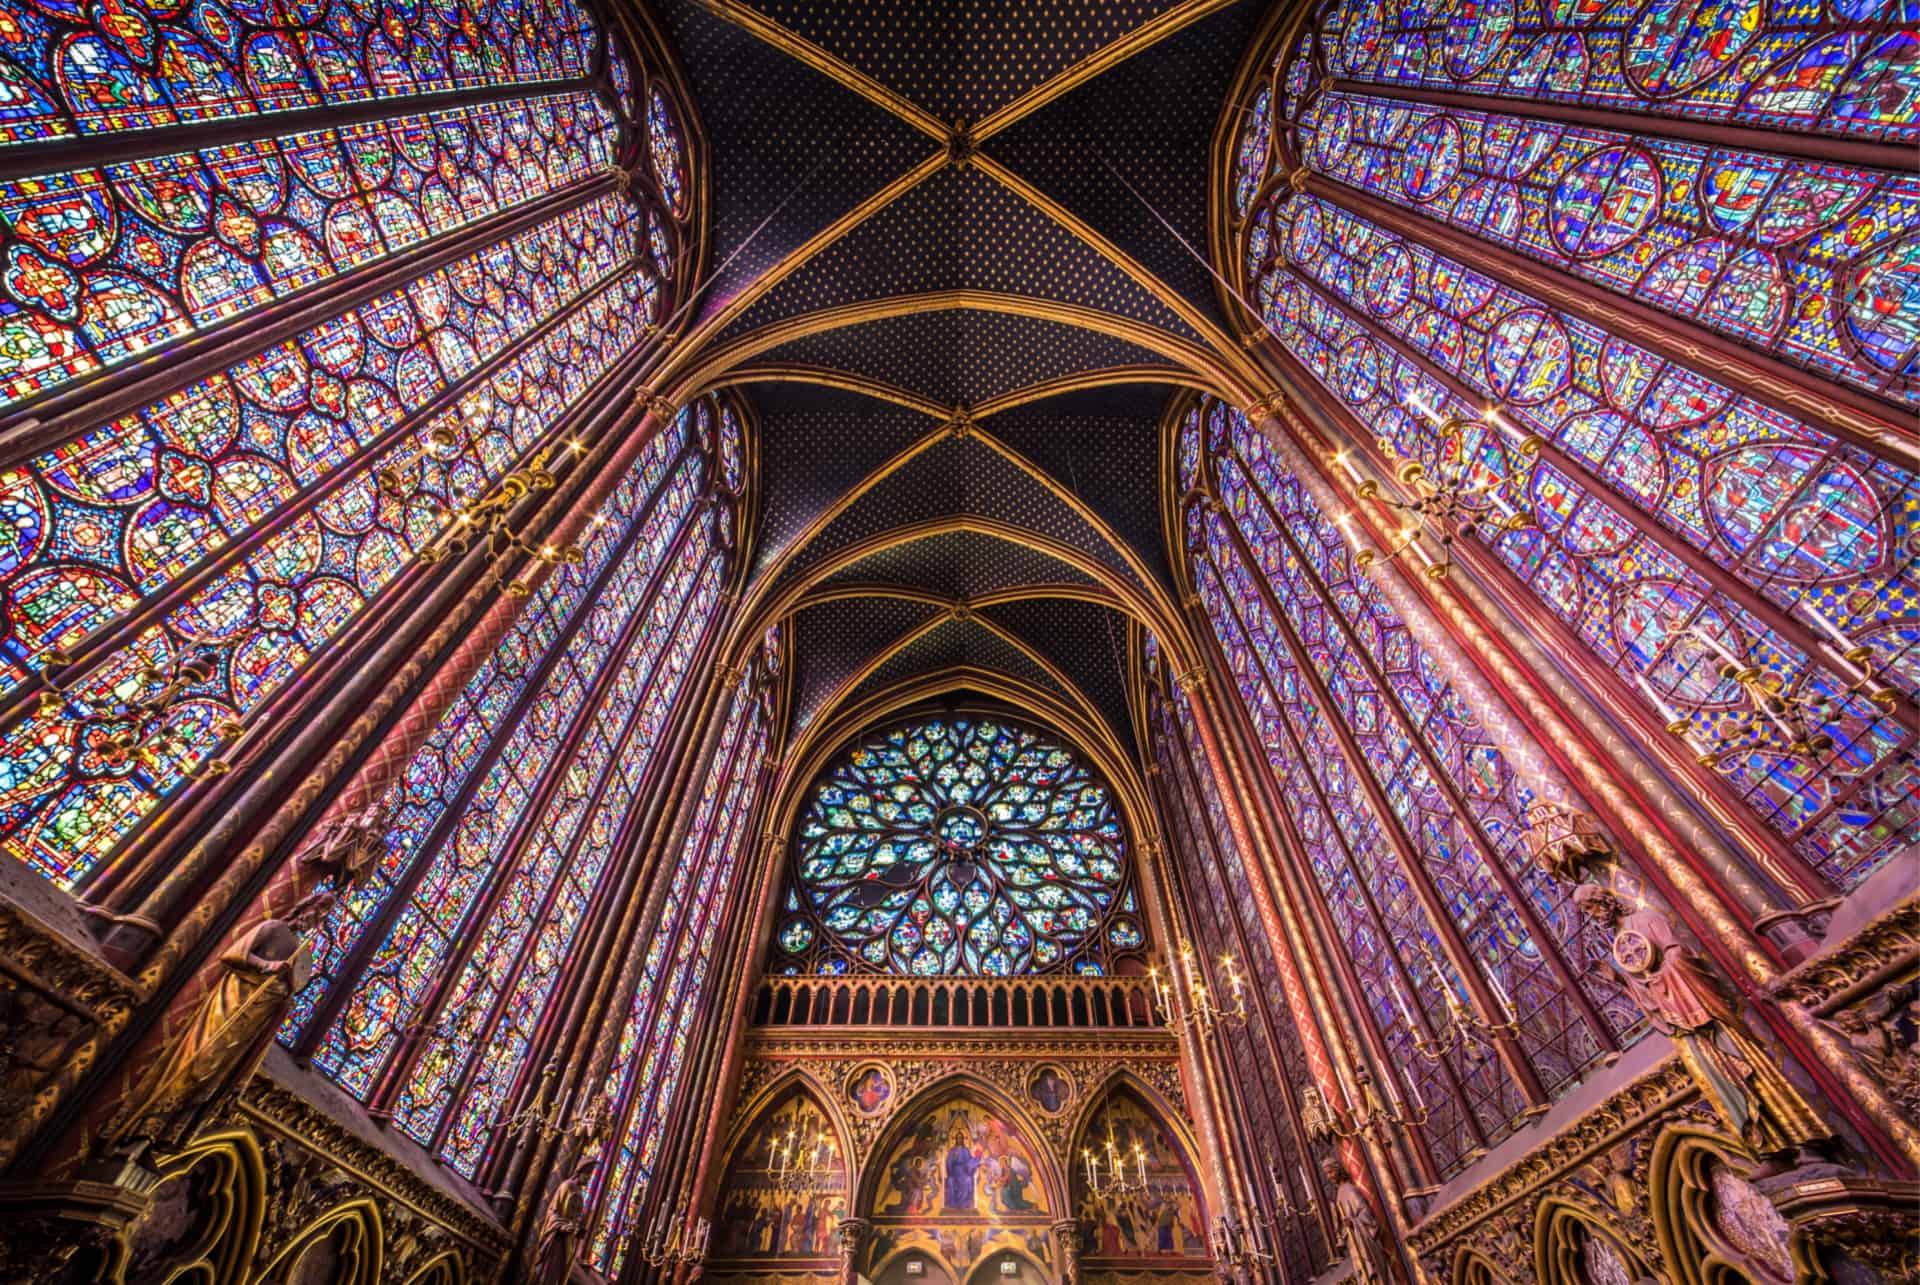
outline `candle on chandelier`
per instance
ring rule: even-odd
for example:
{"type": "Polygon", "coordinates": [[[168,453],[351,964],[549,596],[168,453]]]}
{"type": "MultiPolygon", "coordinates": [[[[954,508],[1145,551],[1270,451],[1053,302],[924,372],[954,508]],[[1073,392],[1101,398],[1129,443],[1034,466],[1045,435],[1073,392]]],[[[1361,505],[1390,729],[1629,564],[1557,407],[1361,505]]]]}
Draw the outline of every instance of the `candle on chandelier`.
{"type": "Polygon", "coordinates": [[[1333,455],[1333,460],[1347,475],[1354,484],[1358,485],[1363,482],[1363,478],[1352,458],[1352,452],[1348,450],[1341,450],[1333,455]]]}
{"type": "Polygon", "coordinates": [[[1676,724],[1683,721],[1672,705],[1653,688],[1643,673],[1636,672],[1634,676],[1636,682],[1643,693],[1659,712],[1669,725],[1676,724]]]}
{"type": "Polygon", "coordinates": [[[1403,1018],[1410,1030],[1417,1030],[1418,1027],[1397,977],[1391,977],[1390,981],[1395,1000],[1403,1018]]]}
{"type": "Polygon", "coordinates": [[[1403,1064],[1400,1069],[1415,1103],[1416,1109],[1424,1113],[1427,1109],[1423,1096],[1418,1087],[1416,1079],[1412,1071],[1407,1065],[1403,1064]]]}
{"type": "Polygon", "coordinates": [[[1479,962],[1482,973],[1486,978],[1504,1013],[1505,1019],[1509,1024],[1517,1020],[1516,1012],[1509,996],[1499,979],[1494,968],[1483,960],[1479,962]]]}
{"type": "Polygon", "coordinates": [[[1401,534],[1407,548],[1411,548],[1424,567],[1432,567],[1435,563],[1433,557],[1425,549],[1420,539],[1420,532],[1414,528],[1406,528],[1401,534]]]}

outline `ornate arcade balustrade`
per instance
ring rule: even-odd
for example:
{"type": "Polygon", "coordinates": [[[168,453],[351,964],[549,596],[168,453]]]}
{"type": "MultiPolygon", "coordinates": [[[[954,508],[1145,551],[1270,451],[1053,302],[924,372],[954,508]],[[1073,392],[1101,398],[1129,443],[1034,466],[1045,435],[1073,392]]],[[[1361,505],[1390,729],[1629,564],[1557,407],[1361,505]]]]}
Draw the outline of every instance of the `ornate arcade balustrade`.
{"type": "Polygon", "coordinates": [[[1077,977],[982,978],[938,977],[911,979],[893,977],[771,976],[762,981],[753,1014],[756,1026],[868,1026],[960,1028],[1146,1028],[1154,1026],[1145,978],[1077,977]]]}

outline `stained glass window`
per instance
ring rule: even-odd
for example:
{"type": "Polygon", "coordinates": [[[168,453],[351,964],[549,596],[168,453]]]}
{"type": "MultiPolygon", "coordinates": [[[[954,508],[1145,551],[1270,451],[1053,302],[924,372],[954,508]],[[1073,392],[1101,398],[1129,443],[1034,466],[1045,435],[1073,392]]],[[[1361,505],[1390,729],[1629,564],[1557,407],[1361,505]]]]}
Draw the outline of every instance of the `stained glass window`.
{"type": "Polygon", "coordinates": [[[605,1210],[590,1241],[591,1260],[610,1278],[616,1278],[624,1263],[656,1161],[662,1129],[674,1102],[720,919],[728,908],[741,858],[752,842],[772,724],[771,682],[777,671],[780,644],[777,634],[766,641],[757,660],[734,689],[717,753],[710,763],[683,846],[687,858],[675,863],[672,883],[630,999],[605,1087],[621,1122],[611,1164],[598,1175],[602,1196],[596,1206],[605,1210]]]}
{"type": "Polygon", "coordinates": [[[1187,415],[1180,432],[1199,440],[1210,420],[1211,440],[1181,447],[1212,482],[1222,505],[1188,504],[1185,528],[1194,581],[1246,707],[1281,782],[1290,818],[1349,949],[1369,1006],[1412,1089],[1434,1106],[1424,1136],[1441,1173],[1515,1128],[1528,1101],[1493,1060],[1458,1047],[1432,1062],[1413,1046],[1445,1026],[1445,995],[1470,995],[1482,979],[1517,1025],[1519,1050],[1547,1093],[1560,1092],[1640,1026],[1640,1016],[1616,982],[1586,967],[1600,944],[1570,905],[1570,890],[1531,868],[1521,840],[1530,793],[1433,660],[1370,580],[1355,571],[1347,541],[1275,459],[1244,415],[1213,402],[1187,415]]]}
{"type": "Polygon", "coordinates": [[[1328,65],[1344,78],[1375,84],[1628,110],[1692,119],[1900,141],[1920,139],[1920,61],[1911,10],[1845,0],[1774,6],[1759,0],[1657,0],[1637,5],[1581,4],[1573,0],[1530,6],[1507,0],[1449,6],[1339,0],[1324,23],[1328,65]]]}
{"type": "MultiPolygon", "coordinates": [[[[1749,123],[1755,94],[1740,92],[1764,67],[1852,42],[1839,78],[1869,66],[1875,41],[1911,39],[1839,8],[1768,12],[1720,29],[1730,13],[1694,5],[1556,14],[1552,30],[1531,31],[1532,16],[1480,7],[1446,22],[1358,2],[1335,8],[1322,38],[1281,69],[1303,88],[1296,118],[1273,126],[1312,170],[1337,181],[1309,192],[1257,180],[1272,195],[1236,222],[1237,269],[1268,330],[1376,447],[1378,465],[1466,466],[1476,482],[1502,480],[1529,521],[1490,537],[1493,555],[1536,595],[1568,639],[1584,643],[1658,726],[1683,722],[1695,748],[1724,748],[1716,774],[1795,854],[1759,857],[1776,883],[1850,888],[1920,835],[1920,781],[1914,737],[1900,719],[1867,701],[1836,633],[1865,648],[1876,680],[1908,694],[1920,688],[1920,584],[1910,553],[1920,496],[1911,467],[1802,421],[1781,381],[1729,387],[1558,305],[1591,282],[1896,404],[1894,415],[1911,415],[1920,293],[1906,287],[1920,193],[1909,172],[1788,159],[1765,149],[1766,135],[1710,147],[1661,135],[1662,112],[1749,123]],[[1745,696],[1719,674],[1726,652],[1744,658],[1796,696],[1830,706],[1833,748],[1810,761],[1768,725],[1732,745],[1712,735],[1745,696]],[[1452,254],[1373,221],[1353,189],[1465,234],[1490,240],[1581,279],[1547,297],[1518,287],[1504,260],[1452,254]],[[1634,45],[1693,50],[1686,92],[1628,90],[1617,63],[1634,45]],[[1538,96],[1599,107],[1576,123],[1497,101],[1538,96]],[[1444,82],[1485,97],[1471,109],[1421,100],[1444,82]],[[1739,61],[1713,65],[1703,49],[1750,43],[1739,61]],[[1452,62],[1470,29],[1487,65],[1452,62]],[[1521,431],[1546,440],[1538,455],[1516,449],[1521,431]],[[1550,93],[1535,72],[1546,67],[1568,78],[1550,93]]],[[[1873,133],[1832,94],[1796,127],[1873,133]]],[[[1913,61],[1858,82],[1898,99],[1913,61]]],[[[1885,117],[1891,137],[1912,129],[1908,109],[1885,117]]],[[[1675,331],[1667,351],[1699,350],[1699,337],[1675,331]]]]}
{"type": "Polygon", "coordinates": [[[815,784],[793,837],[794,885],[779,927],[773,967],[797,973],[887,972],[914,975],[1018,975],[1043,972],[1110,973],[1119,957],[1137,954],[1146,944],[1139,916],[1123,907],[1129,871],[1125,836],[1109,789],[1076,752],[1044,733],[988,714],[920,719],[864,735],[815,784]]]}
{"type": "Polygon", "coordinates": [[[47,156],[45,172],[0,180],[0,409],[14,429],[39,411],[78,428],[0,469],[0,848],[71,889],[123,851],[161,804],[259,738],[250,724],[397,589],[400,573],[502,474],[563,442],[567,427],[670,305],[662,285],[689,239],[684,218],[608,181],[615,159],[671,154],[682,191],[692,182],[676,104],[574,0],[399,7],[70,4],[13,5],[0,20],[0,143],[47,156]],[[649,84],[659,123],[624,123],[592,73],[603,66],[617,85],[649,84]],[[103,417],[89,423],[81,394],[103,391],[103,417]],[[177,367],[180,386],[155,396],[156,372],[177,367]]]}
{"type": "MultiPolygon", "coordinates": [[[[1306,995],[1287,991],[1248,882],[1249,872],[1229,829],[1218,783],[1197,750],[1189,698],[1166,682],[1151,641],[1148,650],[1148,710],[1173,874],[1184,887],[1199,938],[1244,961],[1262,1016],[1243,1027],[1222,1027],[1222,1043],[1236,1073],[1236,1104],[1250,1130],[1255,1153],[1267,1159],[1269,1182],[1283,1184],[1292,1207],[1304,1206],[1317,1189],[1307,1174],[1316,1162],[1302,1140],[1298,1117],[1301,1090],[1314,1082],[1295,1031],[1293,1014],[1310,1011],[1306,995]]],[[[1279,1239],[1289,1278],[1309,1279],[1328,1262],[1326,1245],[1314,1220],[1290,1220],[1280,1226],[1279,1239]]]]}
{"type": "Polygon", "coordinates": [[[645,783],[659,771],[657,749],[722,598],[736,493],[726,485],[722,457],[747,448],[714,436],[744,432],[739,413],[705,400],[686,410],[644,450],[590,527],[583,560],[552,578],[420,752],[390,800],[396,809],[388,860],[372,881],[337,908],[323,933],[315,982],[300,995],[283,1037],[310,1051],[314,1065],[358,1095],[369,1097],[387,1075],[394,1122],[469,1178],[477,1174],[499,1140],[494,1122],[525,1071],[529,1050],[586,916],[621,861],[645,783]],[[333,984],[351,986],[324,1029],[301,1031],[333,984]],[[428,1023],[437,1037],[414,1054],[400,1036],[411,1023],[428,1023]],[[340,977],[341,960],[363,955],[352,977],[340,977]],[[703,491],[720,502],[700,507],[703,491]]]}
{"type": "Polygon", "coordinates": [[[1905,285],[1920,268],[1920,176],[1869,169],[1485,112],[1437,109],[1388,98],[1329,91],[1315,100],[1298,125],[1304,152],[1314,169],[1355,188],[1502,245],[1821,373],[1910,405],[1920,399],[1920,305],[1905,285]]]}

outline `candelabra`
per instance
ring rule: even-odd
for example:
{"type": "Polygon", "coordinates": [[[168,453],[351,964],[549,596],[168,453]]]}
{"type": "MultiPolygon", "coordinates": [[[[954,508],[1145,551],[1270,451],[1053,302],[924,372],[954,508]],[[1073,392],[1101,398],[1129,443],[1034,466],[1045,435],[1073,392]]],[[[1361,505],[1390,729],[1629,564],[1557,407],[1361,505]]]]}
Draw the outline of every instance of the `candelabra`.
{"type": "Polygon", "coordinates": [[[1129,1160],[1118,1144],[1113,1127],[1109,1104],[1106,1117],[1107,1135],[1104,1150],[1107,1173],[1103,1179],[1101,1172],[1101,1156],[1090,1148],[1083,1148],[1083,1161],[1088,1192],[1092,1197],[1118,1199],[1145,1192],[1148,1184],[1145,1152],[1141,1144],[1135,1140],[1131,1156],[1135,1176],[1128,1178],[1127,1173],[1129,1160]]]}
{"type": "Polygon", "coordinates": [[[803,1144],[796,1124],[789,1129],[784,1141],[775,1141],[770,1158],[770,1170],[773,1184],[777,1189],[807,1195],[826,1189],[838,1180],[837,1145],[830,1134],[823,1132],[810,1142],[803,1144]]]}
{"type": "Polygon", "coordinates": [[[1244,979],[1231,955],[1222,955],[1219,963],[1227,975],[1231,1003],[1224,1006],[1217,1002],[1207,984],[1201,964],[1190,942],[1182,941],[1178,952],[1180,963],[1178,971],[1184,978],[1187,993],[1184,1011],[1174,1004],[1174,987],[1180,983],[1180,977],[1163,976],[1157,965],[1149,969],[1150,992],[1159,1020],[1177,1033],[1184,1033],[1192,1026],[1204,1036],[1217,1027],[1243,1026],[1248,1018],[1244,979]]]}
{"type": "Polygon", "coordinates": [[[1666,721],[1666,731],[1680,739],[1703,767],[1726,773],[1742,768],[1741,751],[1762,748],[1812,762],[1834,751],[1836,741],[1828,728],[1851,708],[1870,721],[1894,711],[1899,697],[1880,680],[1873,650],[1852,640],[1808,599],[1801,599],[1801,608],[1829,641],[1817,645],[1843,681],[1839,688],[1814,688],[1806,671],[1790,675],[1738,654],[1711,630],[1696,625],[1680,636],[1685,645],[1695,647],[1720,680],[1736,685],[1741,700],[1684,716],[1637,671],[1634,678],[1641,691],[1666,721]]]}
{"type": "MultiPolygon", "coordinates": [[[[187,650],[171,650],[163,666],[147,664],[135,671],[133,682],[102,692],[82,692],[52,673],[73,663],[57,648],[45,656],[49,687],[39,695],[39,710],[42,715],[54,715],[71,703],[89,711],[78,722],[75,739],[81,755],[113,766],[135,764],[151,772],[163,772],[192,752],[195,741],[177,728],[172,719],[181,705],[203,698],[221,668],[225,647],[202,646],[187,650]],[[144,689],[146,693],[135,697],[130,692],[144,689]]],[[[229,762],[219,757],[196,761],[185,774],[219,776],[232,769],[229,762]]],[[[239,734],[245,726],[228,715],[215,721],[209,730],[221,739],[239,734]]]]}
{"type": "Polygon", "coordinates": [[[1534,517],[1515,493],[1508,493],[1517,480],[1511,471],[1473,481],[1473,460],[1466,451],[1469,432],[1482,426],[1493,427],[1525,456],[1538,454],[1541,438],[1518,430],[1494,408],[1478,420],[1466,415],[1443,416],[1414,393],[1406,403],[1436,428],[1440,441],[1435,468],[1405,455],[1390,437],[1377,438],[1380,448],[1400,461],[1396,476],[1413,498],[1405,499],[1383,493],[1377,481],[1363,477],[1349,451],[1336,452],[1332,461],[1344,471],[1361,499],[1377,499],[1405,520],[1389,548],[1378,551],[1362,544],[1347,513],[1338,523],[1354,547],[1356,564],[1364,568],[1381,557],[1390,560],[1406,552],[1419,562],[1428,578],[1443,579],[1451,572],[1455,540],[1484,531],[1489,535],[1533,525],[1534,517]],[[1440,555],[1437,559],[1421,541],[1430,535],[1439,545],[1440,555]]]}
{"type": "Polygon", "coordinates": [[[1306,1197],[1304,1204],[1297,1206],[1293,1205],[1285,1185],[1280,1179],[1273,1163],[1270,1159],[1267,1164],[1275,1212],[1279,1217],[1304,1219],[1312,1217],[1317,1210],[1315,1187],[1303,1164],[1297,1164],[1297,1172],[1302,1184],[1306,1197]]]}
{"type": "Polygon", "coordinates": [[[558,1063],[549,1063],[542,1071],[537,1089],[530,1100],[515,1112],[506,1115],[496,1114],[492,1122],[506,1137],[524,1140],[530,1137],[549,1139],[560,1137],[592,1141],[604,1134],[611,1117],[611,1102],[604,1092],[587,1101],[578,1113],[568,1114],[574,1098],[570,1088],[557,1104],[549,1107],[553,1086],[559,1070],[558,1063]]]}
{"type": "Polygon", "coordinates": [[[1390,985],[1399,1011],[1413,1037],[1416,1050],[1428,1061],[1437,1062],[1458,1048],[1477,1046],[1484,1052],[1491,1052],[1499,1038],[1516,1038],[1520,1029],[1511,1000],[1494,971],[1486,968],[1482,973],[1500,1006],[1505,1020],[1497,1022],[1486,1020],[1469,1010],[1453,987],[1445,982],[1445,974],[1425,943],[1418,943],[1418,948],[1443,998],[1446,1016],[1444,1027],[1429,1040],[1415,1017],[1397,977],[1391,978],[1390,985]]]}
{"type": "Polygon", "coordinates": [[[686,1220],[687,1206],[683,1204],[669,1215],[664,1211],[649,1232],[642,1245],[640,1255],[650,1266],[657,1268],[702,1262],[708,1251],[711,1229],[710,1221],[705,1217],[697,1218],[683,1238],[682,1230],[686,1220]]]}
{"type": "MultiPolygon", "coordinates": [[[[433,564],[459,556],[471,548],[485,545],[492,565],[491,578],[511,597],[526,597],[532,588],[522,580],[504,581],[503,568],[512,554],[523,554],[545,564],[578,563],[584,556],[577,545],[534,544],[511,525],[511,512],[529,493],[554,489],[558,480],[549,466],[555,447],[551,442],[524,465],[505,474],[487,494],[458,508],[448,529],[422,549],[420,556],[433,564]]],[[[586,447],[576,439],[565,444],[572,454],[584,453],[586,447]]]]}
{"type": "Polygon", "coordinates": [[[1413,1076],[1404,1067],[1400,1068],[1415,1104],[1409,1110],[1390,1076],[1386,1082],[1388,1102],[1382,1102],[1374,1088],[1371,1076],[1361,1067],[1350,1078],[1342,1067],[1335,1066],[1351,1120],[1343,1120],[1341,1111],[1329,1111],[1328,1129],[1335,1137],[1343,1141],[1366,1135],[1385,1146],[1392,1129],[1417,1129],[1427,1124],[1430,1114],[1413,1076]]]}

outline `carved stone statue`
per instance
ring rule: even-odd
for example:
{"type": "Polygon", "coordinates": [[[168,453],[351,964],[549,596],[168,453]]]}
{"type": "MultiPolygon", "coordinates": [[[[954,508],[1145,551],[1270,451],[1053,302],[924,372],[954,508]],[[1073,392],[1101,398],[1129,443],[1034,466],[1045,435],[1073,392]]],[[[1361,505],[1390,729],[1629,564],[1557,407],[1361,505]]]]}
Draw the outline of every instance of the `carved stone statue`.
{"type": "Polygon", "coordinates": [[[1302,1128],[1310,1145],[1321,1148],[1332,1147],[1337,1139],[1332,1117],[1317,1087],[1309,1083],[1302,1090],[1300,1100],[1300,1117],[1302,1128]]]}
{"type": "Polygon", "coordinates": [[[1671,1037],[1703,1095],[1733,1134],[1743,1140],[1762,1162],[1755,1176],[1779,1173],[1812,1157],[1802,1154],[1832,1137],[1829,1129],[1778,1067],[1772,1055],[1752,1036],[1702,960],[1679,939],[1667,917],[1648,907],[1629,907],[1613,891],[1585,884],[1574,892],[1575,903],[1586,916],[1613,933],[1613,966],[1650,1020],[1671,1037]]]}
{"type": "Polygon", "coordinates": [[[585,1227],[587,1211],[586,1199],[596,1161],[595,1157],[583,1155],[576,1161],[572,1171],[554,1190],[543,1211],[536,1241],[532,1279],[535,1285],[566,1285],[576,1259],[580,1236],[585,1227]]]}
{"type": "Polygon", "coordinates": [[[1334,1207],[1337,1225],[1352,1265],[1353,1278],[1362,1285],[1393,1285],[1399,1279],[1393,1264],[1393,1256],[1383,1235],[1380,1223],[1372,1204],[1338,1161],[1330,1160],[1323,1165],[1323,1176],[1335,1190],[1334,1207]]]}
{"type": "Polygon", "coordinates": [[[356,886],[368,876],[385,853],[386,836],[390,821],[390,808],[383,797],[361,810],[323,823],[310,835],[308,843],[294,859],[312,882],[329,880],[337,893],[356,886]]]}
{"type": "Polygon", "coordinates": [[[130,1144],[145,1141],[159,1154],[185,1147],[229,1098],[244,1088],[289,1008],[292,996],[307,984],[313,963],[306,937],[331,909],[336,897],[324,887],[299,902],[284,919],[268,917],[257,924],[218,960],[219,975],[189,1019],[171,1032],[152,1065],[133,1091],[115,1125],[102,1136],[102,1151],[125,1151],[130,1144]]]}

